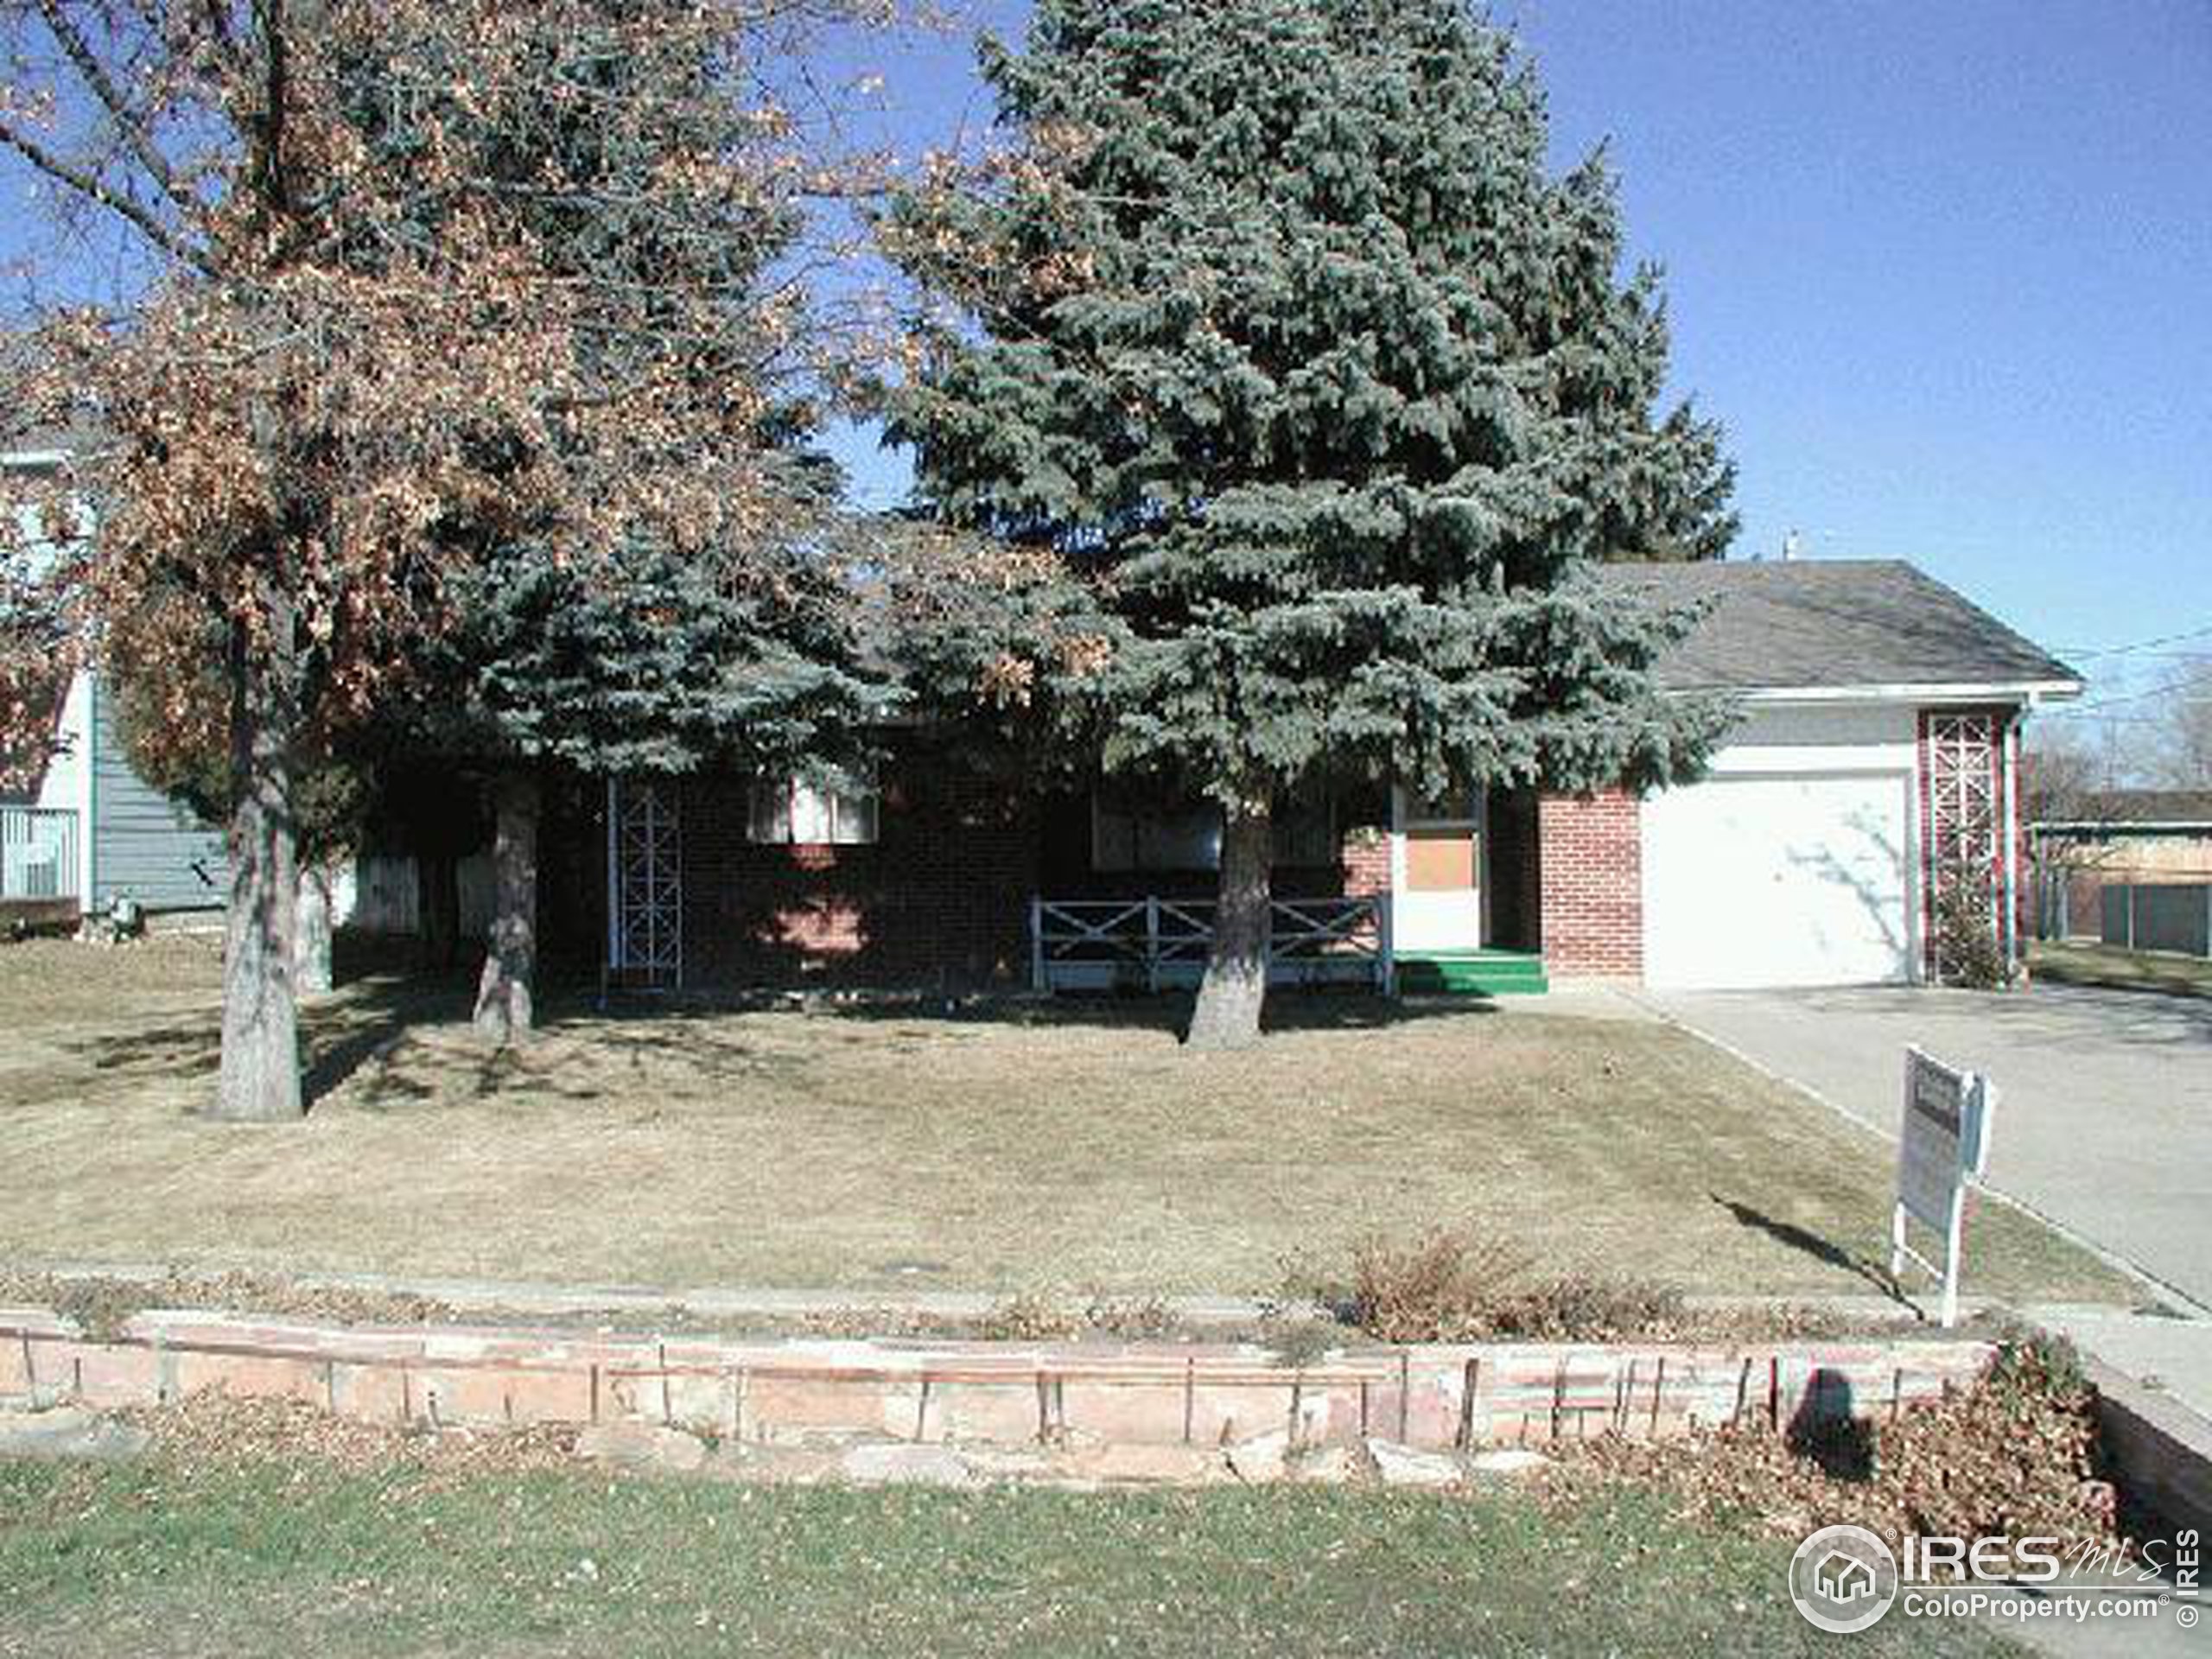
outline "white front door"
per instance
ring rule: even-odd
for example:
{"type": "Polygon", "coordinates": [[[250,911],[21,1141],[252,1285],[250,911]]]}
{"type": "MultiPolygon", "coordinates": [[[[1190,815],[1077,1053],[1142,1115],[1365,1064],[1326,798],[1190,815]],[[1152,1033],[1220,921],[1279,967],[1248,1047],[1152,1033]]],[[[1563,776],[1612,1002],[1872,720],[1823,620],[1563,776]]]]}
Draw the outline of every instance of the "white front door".
{"type": "Polygon", "coordinates": [[[1478,795],[1436,804],[1421,802],[1394,791],[1394,829],[1391,839],[1393,950],[1406,953],[1475,950],[1482,944],[1484,931],[1482,877],[1484,850],[1483,804],[1478,795]]]}
{"type": "Polygon", "coordinates": [[[1721,777],[1651,795],[1643,807],[1645,978],[1653,987],[1719,988],[1892,982],[1910,979],[1914,952],[1910,776],[1898,772],[1721,777]]]}

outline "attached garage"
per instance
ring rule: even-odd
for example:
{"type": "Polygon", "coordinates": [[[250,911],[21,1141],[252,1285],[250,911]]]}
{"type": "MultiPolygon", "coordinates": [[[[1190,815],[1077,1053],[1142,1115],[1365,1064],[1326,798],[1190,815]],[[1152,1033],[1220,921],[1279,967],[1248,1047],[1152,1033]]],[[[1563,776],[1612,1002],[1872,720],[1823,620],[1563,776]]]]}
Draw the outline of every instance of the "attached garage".
{"type": "Polygon", "coordinates": [[[1637,798],[1621,792],[1542,799],[1537,861],[1541,951],[1553,976],[1637,979],[1659,988],[1729,989],[1914,982],[1942,976],[1929,919],[1953,892],[1987,914],[1995,941],[2008,958],[2017,951],[2019,874],[2018,756],[2021,722],[2037,706],[2079,694],[2078,676],[1978,607],[1905,563],[1840,562],[1612,566],[1605,580],[1700,607],[1700,620],[1657,666],[1669,690],[1726,697],[1737,717],[1700,781],[1637,798]]]}
{"type": "Polygon", "coordinates": [[[1770,776],[1725,776],[1650,797],[1643,811],[1645,975],[1656,987],[1725,988],[1905,982],[1912,976],[1916,950],[1911,838],[1913,784],[1909,771],[1770,776]]]}

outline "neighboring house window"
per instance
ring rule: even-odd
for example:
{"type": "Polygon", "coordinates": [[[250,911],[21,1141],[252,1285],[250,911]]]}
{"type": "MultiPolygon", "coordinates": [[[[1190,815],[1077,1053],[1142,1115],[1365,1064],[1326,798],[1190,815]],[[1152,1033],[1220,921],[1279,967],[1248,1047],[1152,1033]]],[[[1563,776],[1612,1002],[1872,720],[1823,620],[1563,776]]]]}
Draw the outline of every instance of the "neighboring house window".
{"type": "Polygon", "coordinates": [[[750,802],[749,839],[755,843],[872,845],[878,840],[879,807],[877,792],[872,788],[855,784],[841,787],[788,777],[768,777],[754,780],[750,802]]]}
{"type": "MultiPolygon", "coordinates": [[[[1099,792],[1092,796],[1092,865],[1100,872],[1191,872],[1218,869],[1221,857],[1222,821],[1219,809],[1210,804],[1190,806],[1160,806],[1099,792]]],[[[1273,826],[1274,860],[1278,866],[1325,866],[1337,862],[1338,850],[1331,803],[1321,799],[1288,804],[1278,810],[1273,826]]]]}

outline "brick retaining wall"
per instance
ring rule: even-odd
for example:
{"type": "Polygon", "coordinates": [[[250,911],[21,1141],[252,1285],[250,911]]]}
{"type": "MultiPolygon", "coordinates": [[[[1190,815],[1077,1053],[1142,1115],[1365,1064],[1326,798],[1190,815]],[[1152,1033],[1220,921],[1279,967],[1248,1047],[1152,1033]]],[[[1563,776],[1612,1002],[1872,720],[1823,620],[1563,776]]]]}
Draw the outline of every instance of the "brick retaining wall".
{"type": "Polygon", "coordinates": [[[1533,1443],[1613,1432],[1658,1437],[1742,1421],[1783,1428],[1846,1417],[1879,1418],[1935,1400],[1978,1377],[1991,1356],[1987,1344],[1939,1340],[1717,1347],[1514,1344],[1352,1349],[1292,1370],[1263,1348],[1229,1344],[676,1338],[490,1328],[346,1326],[192,1312],[149,1311],[132,1317],[116,1340],[92,1340],[73,1323],[41,1308],[0,1309],[0,1394],[70,1400],[98,1408],[164,1402],[212,1387],[238,1395],[292,1397],[346,1416],[384,1421],[496,1426],[644,1420],[766,1444],[832,1433],[1004,1444],[1076,1438],[1107,1443],[1218,1445],[1280,1427],[1306,1446],[1376,1435],[1433,1448],[1533,1443]]]}

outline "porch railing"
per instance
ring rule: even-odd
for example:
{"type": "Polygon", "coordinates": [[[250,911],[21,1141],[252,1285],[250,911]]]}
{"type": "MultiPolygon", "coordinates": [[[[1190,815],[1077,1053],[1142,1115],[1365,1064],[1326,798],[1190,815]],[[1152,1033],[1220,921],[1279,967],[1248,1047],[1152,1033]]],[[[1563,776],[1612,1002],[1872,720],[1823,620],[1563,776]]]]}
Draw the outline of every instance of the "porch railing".
{"type": "Polygon", "coordinates": [[[79,898],[78,816],[73,810],[0,805],[0,900],[61,900],[79,898]]]}
{"type": "MultiPolygon", "coordinates": [[[[1148,897],[1127,899],[1032,899],[1030,925],[1033,985],[1037,990],[1140,988],[1152,991],[1197,984],[1211,947],[1216,901],[1148,897]]],[[[1275,899],[1269,908],[1268,976],[1271,984],[1368,983],[1387,991],[1392,977],[1387,912],[1378,898],[1275,899]]]]}

